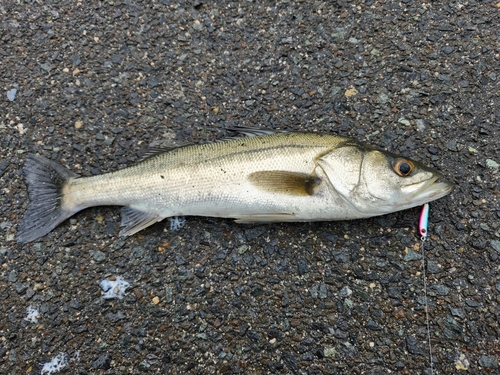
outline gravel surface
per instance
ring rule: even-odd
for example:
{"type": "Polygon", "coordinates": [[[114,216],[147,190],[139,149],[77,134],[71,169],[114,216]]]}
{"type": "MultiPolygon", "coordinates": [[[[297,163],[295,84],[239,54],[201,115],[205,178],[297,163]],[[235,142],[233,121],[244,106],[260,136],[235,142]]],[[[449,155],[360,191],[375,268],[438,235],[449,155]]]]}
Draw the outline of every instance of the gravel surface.
{"type": "Polygon", "coordinates": [[[239,125],[292,130],[331,132],[349,136],[418,159],[436,168],[458,185],[451,195],[431,204],[430,236],[426,244],[428,298],[434,374],[499,373],[500,301],[500,166],[500,4],[496,1],[265,1],[137,1],[1,0],[0,13],[0,374],[132,374],[141,373],[174,374],[429,374],[431,370],[427,338],[420,243],[416,226],[419,208],[372,219],[352,222],[255,225],[238,225],[229,220],[190,217],[181,231],[171,232],[167,220],[124,240],[117,237],[120,219],[117,207],[100,207],[82,211],[37,242],[20,247],[14,242],[16,227],[28,204],[21,168],[28,152],[47,156],[86,176],[134,164],[148,148],[179,141],[207,142],[226,136],[223,127],[239,125]]]}

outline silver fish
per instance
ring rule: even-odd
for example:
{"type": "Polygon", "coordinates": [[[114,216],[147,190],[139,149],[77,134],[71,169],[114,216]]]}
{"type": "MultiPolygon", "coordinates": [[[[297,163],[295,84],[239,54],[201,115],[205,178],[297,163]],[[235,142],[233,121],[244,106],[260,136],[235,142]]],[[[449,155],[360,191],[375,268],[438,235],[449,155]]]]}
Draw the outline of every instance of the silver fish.
{"type": "Polygon", "coordinates": [[[165,218],[189,215],[234,218],[239,223],[317,221],[356,219],[381,215],[417,206],[450,194],[453,184],[442,181],[439,173],[414,161],[358,142],[352,139],[334,135],[290,132],[267,134],[215,143],[183,146],[152,155],[136,165],[118,171],[90,177],[81,177],[58,164],[39,155],[29,155],[25,163],[24,172],[30,198],[28,209],[18,226],[17,239],[18,243],[26,243],[40,238],[77,212],[91,206],[110,205],[123,205],[120,236],[129,236],[165,218]]]}

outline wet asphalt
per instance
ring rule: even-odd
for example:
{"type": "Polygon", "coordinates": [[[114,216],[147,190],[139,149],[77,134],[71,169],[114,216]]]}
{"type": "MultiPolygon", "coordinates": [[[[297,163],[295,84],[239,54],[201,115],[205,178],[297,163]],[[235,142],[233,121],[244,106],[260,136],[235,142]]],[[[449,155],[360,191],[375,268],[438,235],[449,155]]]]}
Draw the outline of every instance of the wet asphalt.
{"type": "Polygon", "coordinates": [[[4,1],[0,5],[0,370],[1,374],[416,374],[499,373],[500,304],[500,3],[487,1],[450,2],[392,1],[137,1],[4,1]],[[429,355],[421,244],[417,228],[418,208],[366,220],[339,222],[238,225],[230,220],[189,217],[180,231],[170,231],[167,219],[125,240],[118,237],[120,220],[118,207],[100,207],[82,211],[36,242],[21,246],[15,242],[16,228],[29,202],[21,168],[27,154],[39,153],[83,175],[99,174],[136,163],[148,149],[184,142],[210,142],[227,136],[225,128],[236,126],[337,133],[413,158],[437,169],[457,186],[451,195],[431,204],[429,236],[425,243],[425,266],[432,361],[429,355]],[[123,298],[106,299],[100,282],[119,279],[123,298]],[[29,308],[37,311],[29,321],[29,308]]]}

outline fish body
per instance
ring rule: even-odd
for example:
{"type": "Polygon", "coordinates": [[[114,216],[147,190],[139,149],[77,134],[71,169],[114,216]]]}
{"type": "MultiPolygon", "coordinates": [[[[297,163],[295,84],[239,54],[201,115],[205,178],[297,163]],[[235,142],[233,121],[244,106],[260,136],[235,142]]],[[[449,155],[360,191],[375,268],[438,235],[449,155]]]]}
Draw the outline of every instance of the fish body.
{"type": "Polygon", "coordinates": [[[29,155],[24,168],[31,201],[27,211],[19,226],[17,240],[21,243],[30,242],[46,234],[67,218],[84,208],[103,205],[122,205],[122,236],[128,236],[167,217],[180,216],[206,216],[232,218],[239,222],[318,221],[356,219],[380,215],[420,205],[448,194],[453,189],[450,183],[437,181],[441,178],[439,173],[416,162],[340,136],[314,133],[274,133],[213,143],[180,147],[152,155],[136,165],[118,171],[90,177],[81,177],[52,161],[38,155],[29,155]]]}

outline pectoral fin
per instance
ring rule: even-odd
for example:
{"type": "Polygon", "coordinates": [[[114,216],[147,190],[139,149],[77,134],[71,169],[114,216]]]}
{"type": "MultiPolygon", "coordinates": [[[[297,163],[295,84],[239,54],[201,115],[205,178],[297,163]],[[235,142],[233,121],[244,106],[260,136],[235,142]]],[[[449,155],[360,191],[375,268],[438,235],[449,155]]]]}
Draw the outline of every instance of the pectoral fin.
{"type": "Polygon", "coordinates": [[[159,215],[143,212],[127,206],[121,209],[121,226],[124,227],[119,234],[120,236],[125,237],[132,235],[149,226],[164,219],[159,215]]]}
{"type": "Polygon", "coordinates": [[[252,173],[248,176],[248,180],[255,186],[261,190],[272,193],[277,193],[289,195],[302,196],[313,195],[322,181],[320,178],[309,174],[295,172],[281,171],[261,171],[252,173]]]}

